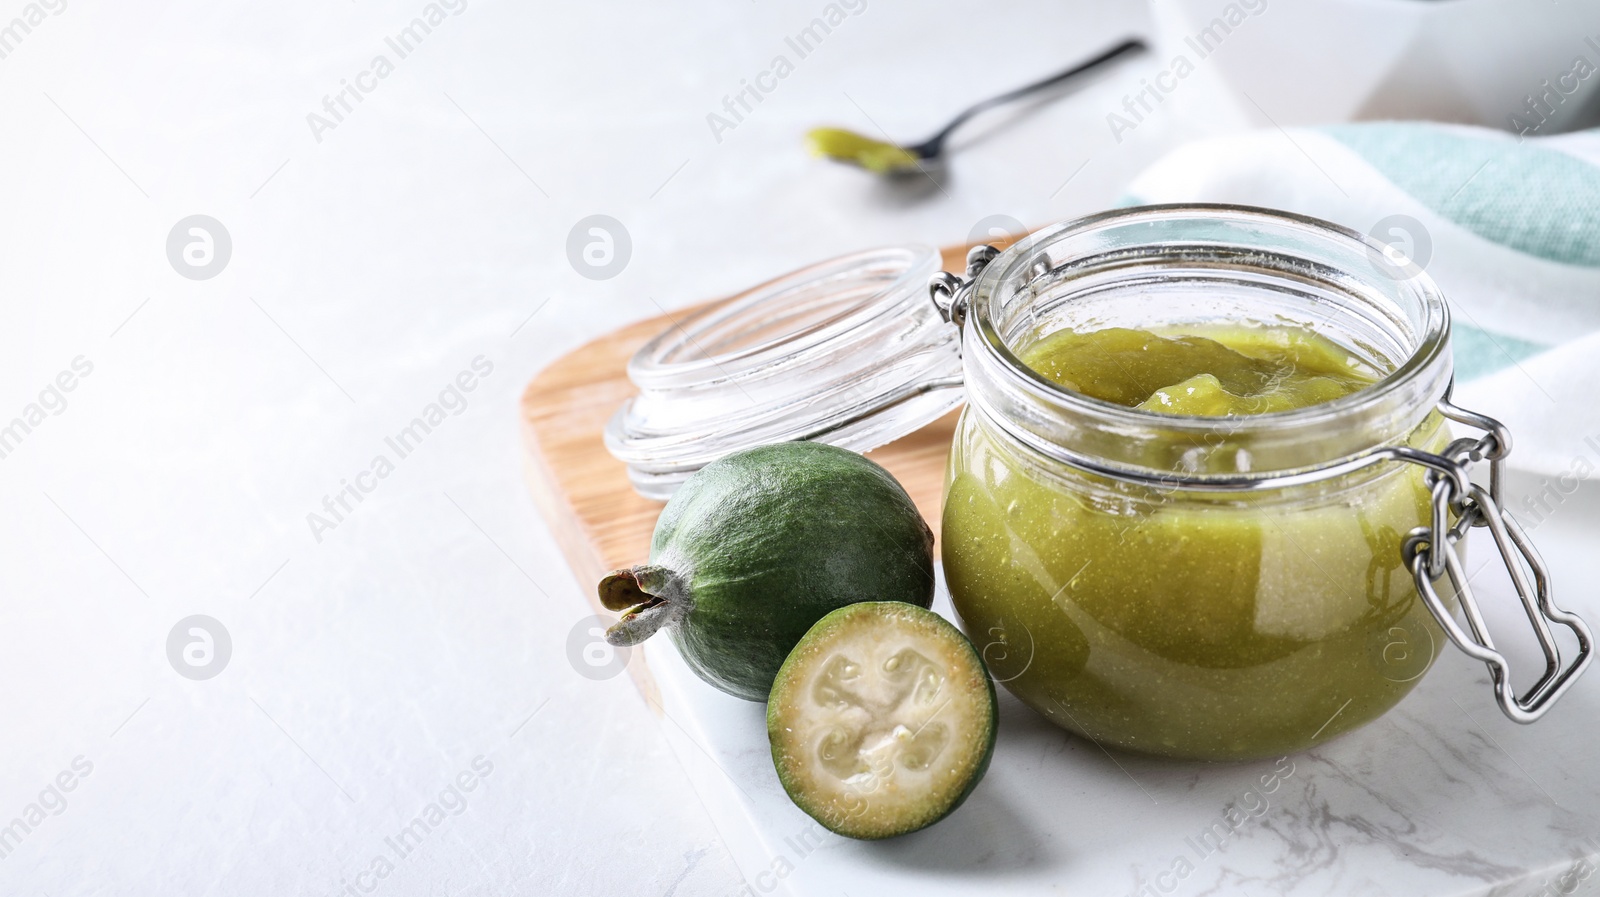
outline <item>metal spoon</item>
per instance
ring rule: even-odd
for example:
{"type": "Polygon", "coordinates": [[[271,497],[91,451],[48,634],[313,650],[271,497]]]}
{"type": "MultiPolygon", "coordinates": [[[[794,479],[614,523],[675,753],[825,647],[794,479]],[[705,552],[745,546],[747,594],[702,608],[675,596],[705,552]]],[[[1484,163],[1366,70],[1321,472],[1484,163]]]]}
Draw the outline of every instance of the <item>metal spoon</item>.
{"type": "Polygon", "coordinates": [[[905,146],[868,137],[845,129],[833,128],[817,128],[807,133],[807,144],[813,154],[837,161],[856,165],[879,174],[892,175],[919,170],[926,163],[941,161],[946,139],[958,128],[980,113],[1046,89],[1088,72],[1128,53],[1146,50],[1146,45],[1139,39],[1128,39],[1093,58],[1067,70],[976,104],[957,115],[945,128],[921,143],[905,146]]]}

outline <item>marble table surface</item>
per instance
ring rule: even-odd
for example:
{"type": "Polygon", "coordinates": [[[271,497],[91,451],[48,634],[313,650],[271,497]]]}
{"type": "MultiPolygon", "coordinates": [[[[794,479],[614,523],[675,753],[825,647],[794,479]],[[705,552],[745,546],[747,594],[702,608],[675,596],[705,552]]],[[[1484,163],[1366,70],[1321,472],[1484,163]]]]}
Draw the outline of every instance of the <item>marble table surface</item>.
{"type": "MultiPolygon", "coordinates": [[[[668,738],[707,804],[754,894],[961,894],[992,886],[1017,895],[1089,894],[1140,897],[1219,895],[1527,895],[1586,893],[1600,860],[1600,772],[1595,745],[1600,731],[1600,687],[1593,678],[1581,682],[1539,723],[1524,728],[1505,719],[1494,702],[1486,670],[1450,646],[1405,701],[1381,719],[1309,751],[1273,760],[1235,764],[1178,762],[1109,750],[1061,731],[1002,690],[1000,735],[990,772],[961,809],[931,829],[888,842],[862,843],[829,834],[791,804],[773,773],[761,708],[711,691],[665,646],[649,645],[648,662],[660,685],[668,738]]],[[[1537,530],[1541,550],[1564,588],[1560,603],[1592,620],[1600,615],[1600,596],[1584,592],[1586,567],[1600,524],[1600,497],[1584,494],[1537,530]]],[[[1474,580],[1495,624],[1515,625],[1515,595],[1487,574],[1474,580]]],[[[951,615],[942,580],[936,610],[951,615]]]]}

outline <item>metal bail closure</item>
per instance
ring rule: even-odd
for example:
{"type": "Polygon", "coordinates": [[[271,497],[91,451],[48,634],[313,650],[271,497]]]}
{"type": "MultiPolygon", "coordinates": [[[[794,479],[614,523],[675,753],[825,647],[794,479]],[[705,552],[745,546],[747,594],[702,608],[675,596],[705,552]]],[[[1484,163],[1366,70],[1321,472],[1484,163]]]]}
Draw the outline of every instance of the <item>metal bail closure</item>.
{"type": "Polygon", "coordinates": [[[1463,438],[1451,443],[1442,456],[1420,453],[1396,456],[1428,468],[1427,480],[1432,492],[1431,525],[1413,529],[1401,547],[1421,598],[1459,650],[1487,665],[1498,703],[1507,717],[1523,725],[1539,719],[1579,676],[1592,659],[1592,636],[1583,619],[1553,604],[1548,571],[1530,539],[1500,502],[1501,465],[1511,448],[1510,434],[1499,421],[1452,405],[1448,390],[1438,407],[1446,418],[1486,432],[1479,439],[1463,438]],[[1508,660],[1496,648],[1454,546],[1470,528],[1486,528],[1492,536],[1545,657],[1546,667],[1540,679],[1519,698],[1513,686],[1508,660]],[[1564,625],[1576,637],[1579,648],[1576,658],[1565,668],[1549,623],[1564,625]],[[1467,620],[1467,630],[1461,627],[1433,583],[1446,576],[1467,620]],[[1466,479],[1470,463],[1487,459],[1490,464],[1490,484],[1487,488],[1466,479]]]}
{"type": "Polygon", "coordinates": [[[958,276],[944,270],[936,273],[929,278],[929,293],[934,305],[945,321],[954,325],[958,331],[962,330],[965,322],[970,294],[977,277],[988,264],[1001,253],[991,245],[981,244],[968,249],[965,276],[958,276]]]}

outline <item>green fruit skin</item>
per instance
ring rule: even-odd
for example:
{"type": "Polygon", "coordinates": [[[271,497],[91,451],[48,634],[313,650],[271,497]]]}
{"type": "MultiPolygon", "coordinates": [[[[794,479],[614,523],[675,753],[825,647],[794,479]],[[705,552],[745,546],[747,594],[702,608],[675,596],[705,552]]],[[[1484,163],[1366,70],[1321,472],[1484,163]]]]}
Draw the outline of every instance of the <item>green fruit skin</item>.
{"type": "Polygon", "coordinates": [[[793,647],[820,618],[840,607],[863,601],[897,601],[931,607],[934,589],[932,533],[905,491],[886,470],[855,452],[820,443],[794,442],[756,447],[727,456],[697,471],[673,496],[658,519],[652,541],[650,561],[686,577],[692,604],[670,635],[687,664],[704,680],[726,692],[750,701],[766,701],[777,671],[793,647]]]}
{"type": "MultiPolygon", "coordinates": [[[[802,651],[794,651],[776,676],[766,715],[770,744],[780,783],[795,804],[830,832],[857,840],[881,840],[915,832],[941,821],[961,806],[985,776],[990,766],[998,733],[998,703],[994,683],[979,653],[965,634],[943,617],[929,610],[928,615],[965,647],[988,693],[989,718],[985,752],[963,790],[944,808],[907,821],[907,825],[890,830],[868,831],[833,825],[812,810],[807,796],[794,787],[785,772],[781,755],[782,703],[777,697],[785,679],[800,672],[789,672],[803,662],[802,651]]],[[[823,638],[834,628],[848,626],[853,615],[873,612],[873,604],[862,604],[832,612],[817,623],[804,639],[823,638]]]]}

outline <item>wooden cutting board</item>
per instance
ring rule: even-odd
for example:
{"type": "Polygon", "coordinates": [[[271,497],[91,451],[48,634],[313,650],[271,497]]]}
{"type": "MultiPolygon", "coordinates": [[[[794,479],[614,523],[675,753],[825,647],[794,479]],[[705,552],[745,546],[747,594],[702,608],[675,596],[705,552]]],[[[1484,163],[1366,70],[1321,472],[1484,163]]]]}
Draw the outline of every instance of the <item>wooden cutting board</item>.
{"type": "MultiPolygon", "coordinates": [[[[521,401],[525,473],[533,495],[580,584],[595,583],[609,570],[646,561],[650,537],[662,503],[642,498],[631,488],[624,465],[607,452],[602,439],[603,428],[620,405],[637,391],[624,372],[628,360],[641,345],[682,318],[714,302],[631,324],[583,345],[554,362],[528,384],[521,401]]],[[[944,470],[956,418],[954,412],[929,426],[868,454],[899,478],[937,535],[939,528],[944,470]]],[[[944,268],[958,272],[964,270],[967,245],[943,249],[944,268]]],[[[600,606],[592,589],[585,591],[595,608],[600,606]]]]}

